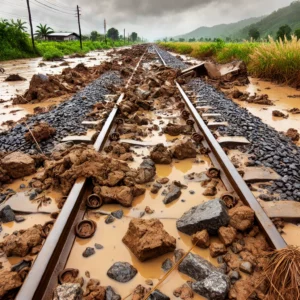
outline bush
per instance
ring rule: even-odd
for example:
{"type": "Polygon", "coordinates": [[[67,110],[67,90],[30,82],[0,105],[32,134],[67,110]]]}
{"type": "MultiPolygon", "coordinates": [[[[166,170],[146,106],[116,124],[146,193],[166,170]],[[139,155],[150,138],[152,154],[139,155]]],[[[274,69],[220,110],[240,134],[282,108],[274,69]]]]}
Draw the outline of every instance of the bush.
{"type": "Polygon", "coordinates": [[[47,47],[46,51],[43,52],[43,56],[44,60],[48,60],[57,59],[63,58],[64,54],[63,52],[58,49],[54,47],[47,47]]]}

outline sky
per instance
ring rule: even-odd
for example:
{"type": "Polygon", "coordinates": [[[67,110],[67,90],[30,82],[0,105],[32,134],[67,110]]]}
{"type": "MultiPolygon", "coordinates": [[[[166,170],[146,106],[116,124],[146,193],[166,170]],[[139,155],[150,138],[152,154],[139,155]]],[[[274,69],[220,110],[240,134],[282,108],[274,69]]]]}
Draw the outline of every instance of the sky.
{"type": "MultiPolygon", "coordinates": [[[[256,17],[269,14],[279,8],[289,5],[294,0],[190,0],[78,0],[74,2],[74,0],[29,0],[32,12],[32,16],[34,29],[39,23],[46,24],[53,28],[55,31],[78,32],[78,25],[76,15],[76,5],[80,6],[82,34],[89,34],[94,29],[103,34],[104,26],[104,17],[107,23],[107,28],[114,27],[118,29],[121,35],[125,27],[126,32],[137,32],[139,36],[150,41],[166,37],[169,37],[187,33],[201,26],[211,26],[223,23],[230,23],[252,17],[256,17]]],[[[0,0],[0,18],[11,19],[20,18],[26,22],[28,19],[26,0],[0,0]]]]}

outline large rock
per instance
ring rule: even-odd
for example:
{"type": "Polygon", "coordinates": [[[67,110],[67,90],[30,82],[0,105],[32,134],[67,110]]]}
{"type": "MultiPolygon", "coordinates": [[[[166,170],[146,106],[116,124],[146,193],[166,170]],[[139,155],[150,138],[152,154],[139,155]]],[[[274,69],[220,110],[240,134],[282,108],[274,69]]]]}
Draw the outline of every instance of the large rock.
{"type": "Polygon", "coordinates": [[[115,293],[115,292],[111,286],[107,286],[106,289],[106,291],[105,300],[121,300],[121,296],[115,293]]]}
{"type": "Polygon", "coordinates": [[[19,178],[35,173],[36,169],[35,168],[35,163],[33,159],[28,155],[20,152],[14,152],[4,157],[1,162],[2,166],[9,176],[16,179],[19,178]]]}
{"type": "Polygon", "coordinates": [[[136,183],[141,184],[147,183],[148,182],[152,180],[156,174],[156,172],[155,163],[150,159],[145,159],[141,164],[137,171],[137,175],[135,178],[136,183]]]}
{"type": "Polygon", "coordinates": [[[137,271],[133,266],[126,262],[117,262],[112,265],[112,266],[107,272],[108,277],[119,282],[124,283],[129,281],[136,276],[137,272],[137,271]]]}
{"type": "Polygon", "coordinates": [[[9,292],[10,291],[19,288],[22,284],[22,279],[18,273],[16,272],[12,272],[8,270],[4,270],[4,269],[0,271],[0,279],[1,277],[0,284],[0,299],[10,299],[6,297],[9,292]]]}
{"type": "Polygon", "coordinates": [[[122,240],[126,245],[135,255],[140,261],[144,261],[153,258],[157,257],[166,253],[174,251],[176,247],[176,239],[170,235],[164,230],[163,225],[158,219],[152,219],[148,220],[140,219],[134,219],[130,222],[128,230],[122,240]]]}
{"type": "Polygon", "coordinates": [[[197,293],[209,299],[214,300],[220,300],[225,299],[229,290],[230,285],[228,276],[222,273],[219,269],[215,267],[209,262],[197,255],[192,253],[189,253],[180,264],[178,268],[179,271],[198,281],[192,284],[192,289],[197,293]]]}
{"type": "Polygon", "coordinates": [[[55,293],[54,300],[82,300],[83,298],[83,291],[81,287],[78,283],[64,283],[64,284],[57,286],[55,293]]]}
{"type": "Polygon", "coordinates": [[[123,206],[126,207],[130,207],[134,198],[132,189],[129,187],[125,186],[115,187],[101,186],[100,192],[99,193],[100,195],[103,199],[105,203],[115,203],[115,202],[119,203],[123,206]]]}
{"type": "Polygon", "coordinates": [[[153,149],[150,154],[150,158],[157,164],[170,164],[172,161],[172,155],[170,151],[162,144],[157,144],[153,149]]]}
{"type": "Polygon", "coordinates": [[[27,255],[31,250],[33,248],[39,245],[41,245],[43,240],[42,235],[42,225],[36,225],[26,230],[21,230],[7,236],[4,239],[0,246],[5,253],[7,257],[14,256],[23,257],[27,255]]]}
{"type": "Polygon", "coordinates": [[[213,273],[210,275],[202,281],[199,281],[192,283],[192,289],[198,294],[208,299],[209,300],[221,300],[225,299],[228,293],[229,289],[229,284],[228,280],[221,280],[219,275],[217,273],[213,273]]]}
{"type": "Polygon", "coordinates": [[[196,233],[199,231],[206,229],[210,235],[215,235],[218,233],[218,229],[222,226],[227,226],[229,222],[229,218],[226,207],[223,201],[219,199],[215,199],[206,202],[202,204],[191,208],[189,211],[185,212],[181,218],[177,220],[176,225],[178,230],[184,233],[191,235],[196,233]]]}
{"type": "Polygon", "coordinates": [[[179,140],[172,146],[171,151],[174,158],[181,160],[189,158],[195,158],[197,154],[196,148],[195,147],[191,140],[182,140],[184,141],[179,140]]]}

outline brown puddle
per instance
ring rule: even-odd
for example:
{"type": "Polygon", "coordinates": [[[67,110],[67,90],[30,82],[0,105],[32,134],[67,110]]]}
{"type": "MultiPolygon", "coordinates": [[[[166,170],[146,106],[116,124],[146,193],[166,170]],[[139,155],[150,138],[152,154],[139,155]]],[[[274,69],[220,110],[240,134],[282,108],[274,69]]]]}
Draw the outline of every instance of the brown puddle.
{"type": "MultiPolygon", "coordinates": [[[[273,127],[278,131],[282,131],[286,132],[290,128],[294,128],[300,131],[300,114],[291,114],[286,111],[295,108],[300,108],[300,91],[290,87],[286,86],[279,85],[269,82],[260,80],[256,78],[250,78],[250,84],[246,87],[239,87],[237,88],[243,92],[249,92],[252,96],[254,93],[261,94],[268,94],[269,98],[274,101],[275,106],[269,106],[250,103],[233,99],[234,102],[245,108],[254,115],[262,119],[263,122],[273,127]],[[289,114],[289,118],[285,119],[272,116],[272,110],[280,110],[285,114],[289,114]],[[291,95],[299,95],[299,98],[290,98],[291,95]]],[[[300,145],[299,141],[297,145],[300,145]]]]}

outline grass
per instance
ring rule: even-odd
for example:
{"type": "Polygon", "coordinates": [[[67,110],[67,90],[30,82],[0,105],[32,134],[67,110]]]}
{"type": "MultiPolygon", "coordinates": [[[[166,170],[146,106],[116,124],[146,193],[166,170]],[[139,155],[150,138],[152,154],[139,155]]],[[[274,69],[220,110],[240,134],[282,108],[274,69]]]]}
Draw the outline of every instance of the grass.
{"type": "Polygon", "coordinates": [[[286,83],[296,87],[300,87],[300,41],[295,36],[289,41],[275,41],[271,38],[266,42],[258,43],[254,42],[232,43],[226,43],[221,40],[217,42],[172,42],[160,43],[161,46],[168,50],[181,54],[186,54],[199,59],[211,59],[219,63],[226,63],[235,60],[243,60],[247,64],[249,72],[252,76],[275,81],[281,83],[286,83]]]}
{"type": "Polygon", "coordinates": [[[64,42],[46,41],[41,41],[37,42],[37,49],[41,56],[46,60],[50,60],[58,58],[62,58],[65,55],[69,55],[77,53],[82,54],[88,53],[90,51],[104,49],[109,49],[113,47],[117,47],[124,46],[123,41],[114,41],[108,40],[108,43],[96,41],[95,42],[91,41],[83,41],[83,49],[81,49],[79,41],[68,41],[64,42]]]}

